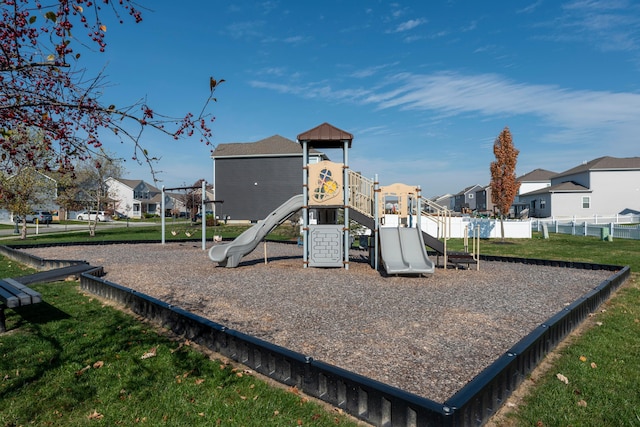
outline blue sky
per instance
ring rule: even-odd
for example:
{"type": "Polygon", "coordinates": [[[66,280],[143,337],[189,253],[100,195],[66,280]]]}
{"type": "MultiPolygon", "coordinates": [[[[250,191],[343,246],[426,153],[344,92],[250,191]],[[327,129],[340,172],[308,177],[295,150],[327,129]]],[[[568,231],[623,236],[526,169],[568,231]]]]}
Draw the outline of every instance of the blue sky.
{"type": "MultiPolygon", "coordinates": [[[[471,184],[488,185],[493,142],[505,126],[509,126],[519,153],[517,175],[539,168],[560,172],[600,156],[640,156],[640,2],[628,0],[428,1],[366,1],[362,0],[205,2],[157,0],[145,2],[149,7],[141,24],[108,24],[107,53],[83,56],[88,72],[104,70],[109,85],[104,88],[104,104],[129,105],[146,96],[154,110],[173,115],[199,111],[208,92],[208,76],[227,80],[218,90],[211,111],[215,115],[213,143],[252,142],[277,134],[295,140],[298,134],[326,121],[355,135],[349,155],[350,168],[372,178],[376,173],[382,185],[398,182],[422,186],[424,196],[458,192],[471,184]]],[[[196,139],[179,142],[149,131],[142,142],[153,154],[163,157],[157,167],[165,186],[190,184],[200,178],[212,180],[211,150],[196,139]]],[[[151,179],[147,168],[127,161],[127,178],[151,179]]],[[[129,158],[132,148],[109,143],[108,148],[129,158]]],[[[341,152],[329,153],[333,160],[341,161],[341,152]]]]}

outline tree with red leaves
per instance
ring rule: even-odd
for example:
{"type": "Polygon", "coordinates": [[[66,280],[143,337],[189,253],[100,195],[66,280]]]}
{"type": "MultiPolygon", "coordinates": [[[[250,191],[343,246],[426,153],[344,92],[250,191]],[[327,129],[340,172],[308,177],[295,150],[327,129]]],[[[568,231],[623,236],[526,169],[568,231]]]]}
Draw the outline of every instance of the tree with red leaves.
{"type": "Polygon", "coordinates": [[[496,160],[492,162],[490,166],[491,178],[491,196],[492,202],[496,207],[500,215],[501,227],[501,237],[504,241],[504,218],[509,212],[511,206],[520,187],[520,182],[517,181],[515,172],[517,159],[519,152],[513,145],[512,136],[508,127],[505,127],[494,143],[493,150],[496,160]]]}
{"type": "Polygon", "coordinates": [[[214,101],[213,94],[220,81],[210,78],[208,95],[200,114],[196,116],[190,113],[180,118],[169,117],[158,113],[143,101],[132,106],[122,107],[101,104],[99,98],[104,83],[102,75],[87,79],[85,70],[78,68],[80,57],[79,46],[92,46],[103,53],[106,48],[104,19],[106,14],[114,14],[122,24],[125,16],[137,23],[142,22],[142,14],[133,0],[5,0],[0,2],[0,25],[0,171],[12,174],[27,162],[35,166],[42,163],[38,158],[43,149],[35,150],[32,143],[21,138],[12,138],[13,133],[25,127],[37,129],[41,134],[45,152],[54,159],[47,163],[47,169],[72,170],[74,162],[99,156],[104,134],[110,131],[122,141],[132,143],[133,159],[139,162],[147,161],[155,175],[151,163],[156,159],[139,142],[144,129],[152,128],[178,139],[198,133],[202,142],[209,144],[212,133],[209,123],[214,119],[205,112],[209,102],[214,101]],[[88,40],[79,38],[81,34],[88,34],[88,40]]]}

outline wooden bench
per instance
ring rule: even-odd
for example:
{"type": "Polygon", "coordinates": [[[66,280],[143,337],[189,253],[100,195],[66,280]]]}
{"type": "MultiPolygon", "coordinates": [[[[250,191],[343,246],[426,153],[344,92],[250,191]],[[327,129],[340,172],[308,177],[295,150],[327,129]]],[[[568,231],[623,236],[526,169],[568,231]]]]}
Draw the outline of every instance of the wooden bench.
{"type": "Polygon", "coordinates": [[[42,298],[41,294],[29,288],[23,284],[11,278],[5,278],[0,280],[0,333],[5,332],[6,331],[5,314],[4,312],[5,308],[12,308],[30,305],[41,302],[42,298]]]}

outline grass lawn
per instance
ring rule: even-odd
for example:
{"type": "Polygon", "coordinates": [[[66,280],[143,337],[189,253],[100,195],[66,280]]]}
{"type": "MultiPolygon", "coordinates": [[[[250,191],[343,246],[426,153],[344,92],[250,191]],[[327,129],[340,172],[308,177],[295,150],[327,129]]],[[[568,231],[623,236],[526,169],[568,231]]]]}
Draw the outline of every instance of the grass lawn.
{"type": "MultiPolygon", "coordinates": [[[[7,325],[11,332],[0,336],[0,426],[37,425],[195,425],[261,426],[304,425],[356,425],[336,412],[316,405],[294,391],[269,386],[252,375],[223,362],[211,359],[190,346],[170,340],[152,327],[79,292],[75,282],[60,282],[36,286],[43,294],[45,303],[24,308],[16,312],[7,309],[7,325]]],[[[605,243],[596,238],[552,234],[548,240],[537,234],[530,240],[482,240],[480,253],[508,256],[581,261],[632,266],[632,278],[590,319],[582,332],[570,338],[550,361],[546,370],[524,381],[529,391],[516,408],[494,422],[500,426],[640,426],[640,394],[637,390],[640,364],[640,242],[620,239],[605,243]]],[[[128,228],[99,230],[98,239],[124,240],[123,236],[136,235],[135,240],[144,240],[145,234],[158,242],[159,230],[128,228]]],[[[30,270],[0,257],[0,278],[29,274],[30,270]]],[[[89,238],[63,235],[46,237],[59,241],[89,238]]],[[[448,242],[451,249],[461,249],[463,242],[455,239],[448,242]]],[[[224,227],[230,237],[242,230],[224,227]]],[[[288,230],[280,233],[281,238],[288,238],[288,230]]]]}
{"type": "MultiPolygon", "coordinates": [[[[98,223],[95,236],[89,236],[88,228],[67,232],[43,233],[36,235],[31,231],[25,240],[21,240],[18,236],[5,236],[0,242],[2,244],[16,246],[23,245],[72,243],[92,243],[108,241],[140,241],[161,242],[161,225],[129,226],[115,227],[110,224],[98,223]]],[[[165,226],[165,241],[201,240],[201,223],[192,224],[188,220],[174,223],[168,222],[165,226]]],[[[206,228],[206,238],[210,243],[215,235],[220,235],[224,238],[233,238],[250,227],[243,225],[223,225],[219,226],[206,228]]],[[[284,223],[269,234],[268,238],[272,240],[295,240],[298,235],[298,228],[284,223]]]]}
{"type": "MultiPolygon", "coordinates": [[[[155,328],[80,292],[77,282],[57,282],[33,287],[42,293],[45,302],[17,310],[7,310],[7,326],[10,332],[0,335],[0,426],[84,426],[88,425],[129,426],[135,425],[200,426],[353,426],[357,424],[338,412],[320,405],[299,394],[296,389],[286,389],[269,385],[244,369],[209,357],[187,343],[170,340],[155,328]]],[[[26,273],[3,258],[0,262],[1,277],[26,273]]]]}

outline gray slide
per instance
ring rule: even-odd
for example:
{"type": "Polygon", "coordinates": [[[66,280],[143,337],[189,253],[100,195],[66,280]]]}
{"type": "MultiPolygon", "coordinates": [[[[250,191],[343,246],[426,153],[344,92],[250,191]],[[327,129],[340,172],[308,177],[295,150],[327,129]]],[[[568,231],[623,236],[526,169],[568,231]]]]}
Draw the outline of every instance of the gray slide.
{"type": "Polygon", "coordinates": [[[432,274],[435,269],[434,264],[428,257],[420,229],[400,227],[396,228],[386,227],[380,228],[380,241],[381,253],[384,267],[388,274],[432,274]]]}
{"type": "Polygon", "coordinates": [[[231,242],[213,246],[209,251],[209,258],[220,265],[232,268],[237,267],[242,257],[254,250],[263,238],[276,227],[303,207],[303,195],[301,194],[292,197],[270,213],[268,217],[260,221],[244,232],[231,242]]]}

